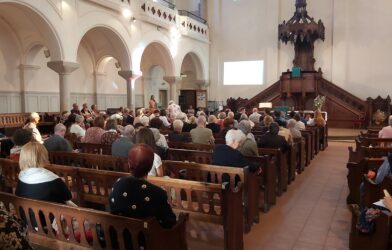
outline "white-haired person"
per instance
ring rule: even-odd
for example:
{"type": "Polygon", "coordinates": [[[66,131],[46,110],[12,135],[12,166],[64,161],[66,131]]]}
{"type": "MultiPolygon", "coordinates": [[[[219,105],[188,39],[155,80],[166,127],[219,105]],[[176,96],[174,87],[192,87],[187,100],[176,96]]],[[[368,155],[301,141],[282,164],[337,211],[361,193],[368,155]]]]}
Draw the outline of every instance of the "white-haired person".
{"type": "Polygon", "coordinates": [[[293,138],[293,139],[302,138],[302,134],[301,133],[296,127],[297,121],[294,119],[289,119],[287,122],[287,128],[290,132],[293,138]]]}
{"type": "Polygon", "coordinates": [[[76,134],[76,136],[82,140],[83,140],[84,137],[86,132],[84,126],[84,117],[81,115],[75,114],[75,122],[71,125],[70,129],[70,133],[76,134]]]}
{"type": "Polygon", "coordinates": [[[176,117],[180,112],[181,114],[181,109],[179,105],[178,105],[172,100],[170,100],[168,104],[168,108],[167,108],[170,121],[173,122],[176,118],[176,117]]]}
{"type": "Polygon", "coordinates": [[[234,128],[238,128],[238,122],[235,118],[235,116],[234,112],[230,111],[229,113],[228,111],[227,117],[233,119],[234,123],[234,128]]]}
{"type": "Polygon", "coordinates": [[[124,131],[121,137],[114,141],[111,148],[113,156],[126,157],[128,156],[128,151],[132,148],[134,144],[133,141],[135,134],[135,130],[133,126],[132,125],[128,125],[124,127],[124,131]]]}
{"type": "Polygon", "coordinates": [[[29,121],[23,128],[24,129],[31,129],[33,134],[33,138],[38,142],[42,144],[43,144],[42,136],[41,135],[37,127],[38,124],[40,120],[40,117],[38,113],[34,112],[33,112],[30,114],[29,121]]]}
{"type": "Polygon", "coordinates": [[[379,132],[379,138],[392,138],[392,114],[390,117],[389,115],[388,122],[388,126],[383,127],[379,132]]]}
{"type": "Polygon", "coordinates": [[[258,151],[257,144],[253,135],[251,132],[251,126],[250,121],[246,120],[242,120],[239,124],[238,129],[240,131],[245,135],[245,137],[241,143],[239,149],[242,155],[247,156],[259,156],[258,151]]]}
{"type": "Polygon", "coordinates": [[[253,108],[252,113],[249,117],[249,120],[256,124],[258,124],[260,122],[260,118],[262,115],[258,112],[258,108],[253,108]]]}
{"type": "Polygon", "coordinates": [[[193,143],[204,144],[212,144],[214,143],[214,139],[213,134],[211,129],[206,128],[206,120],[205,116],[199,116],[197,119],[197,127],[191,130],[190,133],[192,140],[193,143]]]}
{"type": "Polygon", "coordinates": [[[184,123],[180,120],[179,121],[178,119],[173,122],[173,131],[168,134],[168,141],[171,142],[184,142],[186,143],[191,141],[191,139],[187,133],[182,133],[182,131],[184,123]]]}
{"type": "Polygon", "coordinates": [[[73,149],[69,141],[64,138],[64,136],[66,132],[66,127],[61,123],[57,123],[54,129],[54,134],[44,142],[44,145],[48,152],[49,151],[62,151],[71,152],[73,149]]]}

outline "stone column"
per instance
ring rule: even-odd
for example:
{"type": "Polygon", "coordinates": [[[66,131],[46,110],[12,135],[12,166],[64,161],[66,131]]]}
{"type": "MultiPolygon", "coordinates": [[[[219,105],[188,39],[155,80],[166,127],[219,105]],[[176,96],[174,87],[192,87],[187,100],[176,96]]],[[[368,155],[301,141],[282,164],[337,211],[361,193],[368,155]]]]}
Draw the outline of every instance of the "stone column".
{"type": "Polygon", "coordinates": [[[170,99],[174,101],[177,105],[179,101],[178,99],[177,84],[181,79],[181,77],[171,76],[165,76],[163,79],[167,82],[169,83],[170,89],[170,99]]]}
{"type": "Polygon", "coordinates": [[[25,94],[26,88],[27,83],[28,83],[36,72],[42,68],[40,66],[32,65],[20,64],[19,68],[20,78],[20,84],[21,104],[21,111],[22,113],[26,112],[27,109],[26,104],[26,98],[25,94]]]}
{"type": "Polygon", "coordinates": [[[126,80],[127,88],[127,107],[133,110],[135,105],[134,91],[133,90],[132,81],[134,81],[136,79],[132,71],[130,70],[120,70],[118,73],[120,76],[126,80]]]}
{"type": "Polygon", "coordinates": [[[71,109],[70,96],[70,84],[69,80],[71,73],[78,69],[80,65],[79,64],[74,62],[56,61],[51,61],[47,63],[47,66],[54,71],[59,74],[59,84],[60,108],[60,112],[62,112],[67,111],[71,109]]]}

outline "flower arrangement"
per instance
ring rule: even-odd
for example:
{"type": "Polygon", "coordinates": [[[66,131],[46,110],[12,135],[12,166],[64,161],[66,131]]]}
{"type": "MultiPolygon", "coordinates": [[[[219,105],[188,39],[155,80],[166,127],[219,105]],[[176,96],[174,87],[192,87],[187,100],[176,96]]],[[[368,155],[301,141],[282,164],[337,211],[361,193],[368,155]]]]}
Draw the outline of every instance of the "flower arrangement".
{"type": "Polygon", "coordinates": [[[380,125],[381,124],[385,121],[386,117],[386,116],[385,112],[382,111],[378,109],[373,115],[373,119],[376,125],[380,125]]]}
{"type": "Polygon", "coordinates": [[[325,96],[321,96],[319,95],[314,99],[314,103],[316,110],[320,110],[320,112],[323,105],[324,105],[326,100],[325,96]]]}

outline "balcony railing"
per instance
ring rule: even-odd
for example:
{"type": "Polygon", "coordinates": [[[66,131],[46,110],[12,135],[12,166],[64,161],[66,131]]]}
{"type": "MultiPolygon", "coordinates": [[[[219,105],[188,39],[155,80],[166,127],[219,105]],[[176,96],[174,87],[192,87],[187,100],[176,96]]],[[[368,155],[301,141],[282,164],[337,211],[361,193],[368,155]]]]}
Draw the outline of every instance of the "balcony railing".
{"type": "Polygon", "coordinates": [[[172,3],[168,1],[164,0],[152,0],[155,2],[162,4],[162,5],[167,7],[173,10],[175,9],[175,5],[172,3]]]}
{"type": "Polygon", "coordinates": [[[181,16],[186,16],[198,21],[199,22],[203,23],[204,24],[208,23],[206,22],[208,21],[196,15],[191,12],[184,10],[178,10],[178,14],[181,16]]]}

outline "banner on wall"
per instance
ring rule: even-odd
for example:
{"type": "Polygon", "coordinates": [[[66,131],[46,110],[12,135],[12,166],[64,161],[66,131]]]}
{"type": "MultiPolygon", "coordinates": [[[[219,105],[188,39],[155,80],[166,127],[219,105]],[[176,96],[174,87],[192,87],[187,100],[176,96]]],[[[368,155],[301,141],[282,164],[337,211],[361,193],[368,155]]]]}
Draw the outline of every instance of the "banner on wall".
{"type": "Polygon", "coordinates": [[[196,93],[196,105],[197,107],[206,108],[207,106],[207,94],[206,90],[197,90],[196,93]]]}

